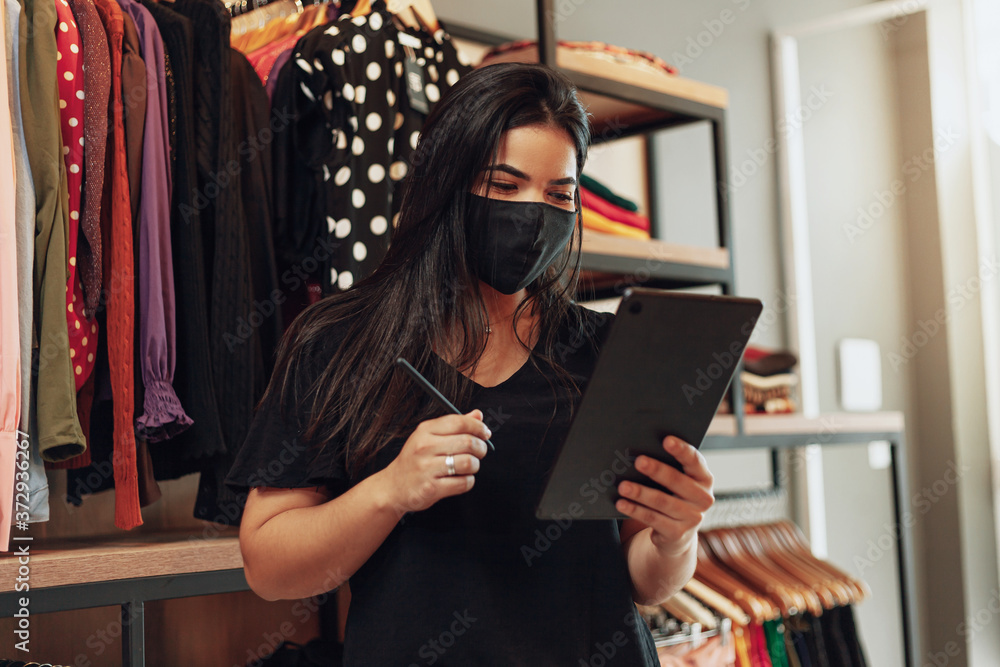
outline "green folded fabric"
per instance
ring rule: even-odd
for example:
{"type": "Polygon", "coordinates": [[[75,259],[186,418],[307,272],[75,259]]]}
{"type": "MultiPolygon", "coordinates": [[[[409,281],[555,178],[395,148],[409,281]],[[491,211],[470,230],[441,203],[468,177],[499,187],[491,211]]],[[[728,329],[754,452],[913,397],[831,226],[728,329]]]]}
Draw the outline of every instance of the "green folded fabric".
{"type": "Polygon", "coordinates": [[[621,196],[616,194],[603,184],[586,174],[581,174],[581,185],[594,194],[619,207],[632,212],[638,212],[638,207],[636,203],[621,196]]]}

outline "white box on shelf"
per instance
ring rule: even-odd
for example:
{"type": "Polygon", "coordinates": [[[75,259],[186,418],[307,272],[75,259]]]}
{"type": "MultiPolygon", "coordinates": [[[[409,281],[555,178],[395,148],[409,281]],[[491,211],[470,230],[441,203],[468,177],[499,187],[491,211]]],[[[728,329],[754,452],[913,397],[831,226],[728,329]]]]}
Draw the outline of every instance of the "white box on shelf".
{"type": "Polygon", "coordinates": [[[840,400],[842,408],[849,411],[876,411],[881,409],[882,399],[881,359],[879,344],[875,340],[852,338],[845,338],[838,343],[839,367],[840,400]]]}

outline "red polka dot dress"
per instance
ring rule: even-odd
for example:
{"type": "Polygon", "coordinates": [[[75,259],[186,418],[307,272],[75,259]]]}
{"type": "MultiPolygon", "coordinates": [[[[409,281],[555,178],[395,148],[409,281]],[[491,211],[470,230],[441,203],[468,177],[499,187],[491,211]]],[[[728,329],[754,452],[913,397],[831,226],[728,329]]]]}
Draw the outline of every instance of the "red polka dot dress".
{"type": "Polygon", "coordinates": [[[76,389],[80,389],[93,370],[97,344],[97,325],[92,316],[88,319],[84,311],[84,299],[81,278],[76,269],[76,251],[80,227],[83,171],[84,165],[84,94],[83,63],[80,34],[70,7],[66,0],[55,0],[57,15],[56,35],[57,47],[57,69],[62,147],[68,185],[68,209],[69,213],[68,246],[67,317],[70,353],[76,389]]]}

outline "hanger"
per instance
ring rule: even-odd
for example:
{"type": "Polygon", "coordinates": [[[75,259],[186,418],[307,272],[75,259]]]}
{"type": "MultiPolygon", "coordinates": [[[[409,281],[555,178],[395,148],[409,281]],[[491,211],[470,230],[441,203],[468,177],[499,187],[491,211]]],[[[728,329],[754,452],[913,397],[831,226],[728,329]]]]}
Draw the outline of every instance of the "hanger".
{"type": "Polygon", "coordinates": [[[804,536],[797,526],[787,521],[780,521],[773,524],[775,535],[782,539],[787,548],[802,558],[813,562],[816,567],[826,572],[832,577],[842,582],[855,592],[853,602],[860,602],[871,596],[871,590],[865,582],[850,576],[829,563],[814,556],[809,548],[804,536]]]}
{"type": "Polygon", "coordinates": [[[255,30],[261,29],[273,20],[287,17],[303,11],[301,0],[252,0],[253,5],[249,10],[245,9],[245,1],[238,6],[242,7],[231,23],[231,35],[239,36],[255,30]]]}
{"type": "Polygon", "coordinates": [[[715,591],[697,578],[692,578],[684,585],[683,590],[720,614],[730,619],[734,625],[742,627],[750,623],[750,616],[742,609],[725,596],[715,591]]]}
{"type": "Polygon", "coordinates": [[[678,591],[660,605],[677,618],[689,624],[696,623],[709,630],[713,630],[718,627],[718,623],[711,611],[694,598],[683,591],[678,591]]]}
{"type": "Polygon", "coordinates": [[[430,0],[388,0],[387,6],[389,12],[396,16],[407,26],[433,35],[441,28],[430,0]]]}
{"type": "Polygon", "coordinates": [[[773,573],[762,567],[749,555],[739,542],[727,534],[723,528],[703,532],[707,548],[724,566],[759,592],[763,592],[772,597],[784,616],[793,615],[808,607],[805,598],[798,590],[788,586],[783,577],[774,577],[773,573]]]}
{"type": "Polygon", "coordinates": [[[835,597],[822,581],[817,580],[791,560],[782,558],[779,553],[769,550],[759,538],[753,526],[745,526],[737,529],[731,529],[731,535],[742,543],[762,567],[772,572],[773,576],[782,578],[789,586],[801,591],[806,601],[807,609],[815,615],[821,615],[823,610],[837,606],[835,597]]]}
{"type": "Polygon", "coordinates": [[[849,604],[854,601],[855,591],[841,579],[831,576],[829,572],[817,566],[817,559],[810,554],[806,557],[787,548],[781,535],[777,534],[774,524],[748,526],[772,560],[817,592],[824,601],[824,607],[828,609],[837,606],[849,604]]]}
{"type": "Polygon", "coordinates": [[[708,548],[703,536],[699,535],[696,570],[694,577],[707,587],[726,597],[745,612],[756,624],[776,618],[781,614],[777,605],[769,595],[759,595],[746,584],[721,566],[708,548]]]}

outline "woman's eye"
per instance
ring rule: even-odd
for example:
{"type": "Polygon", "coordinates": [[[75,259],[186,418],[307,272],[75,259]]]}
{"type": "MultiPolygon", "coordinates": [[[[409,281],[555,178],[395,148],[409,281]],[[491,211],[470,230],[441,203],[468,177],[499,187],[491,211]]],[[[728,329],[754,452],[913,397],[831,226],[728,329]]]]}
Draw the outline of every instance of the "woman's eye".
{"type": "Polygon", "coordinates": [[[556,192],[549,195],[556,199],[563,202],[574,203],[574,198],[572,194],[560,192],[556,192]]]}
{"type": "Polygon", "coordinates": [[[494,182],[490,182],[488,186],[492,189],[498,190],[502,192],[512,192],[516,189],[515,185],[510,183],[494,182]]]}

